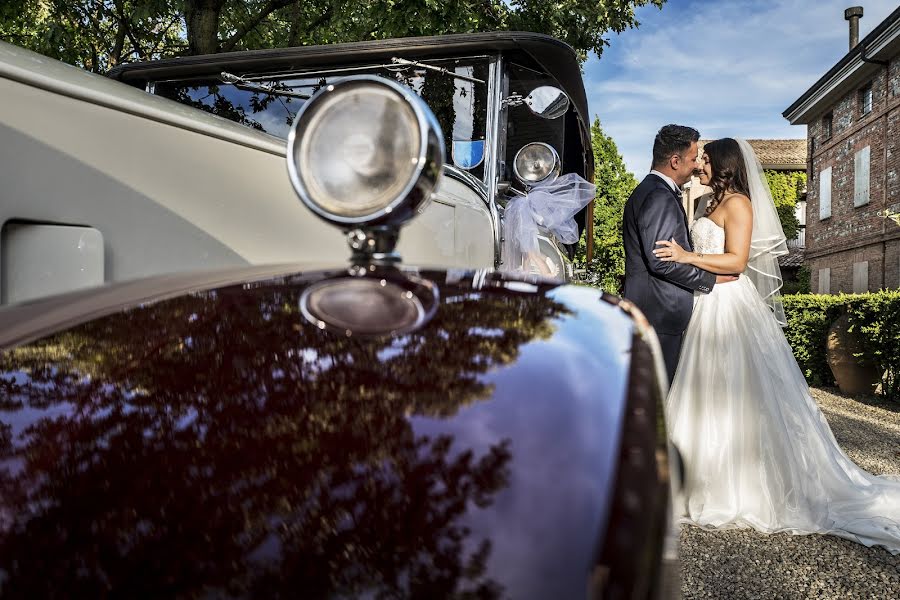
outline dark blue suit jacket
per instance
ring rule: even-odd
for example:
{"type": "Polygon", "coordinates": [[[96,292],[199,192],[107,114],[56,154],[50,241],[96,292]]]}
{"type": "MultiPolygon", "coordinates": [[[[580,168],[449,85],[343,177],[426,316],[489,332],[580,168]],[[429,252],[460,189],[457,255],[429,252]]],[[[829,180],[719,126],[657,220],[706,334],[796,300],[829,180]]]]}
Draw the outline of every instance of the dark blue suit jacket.
{"type": "Polygon", "coordinates": [[[661,262],[653,253],[656,241],[675,239],[684,249],[693,250],[689,237],[687,218],[679,195],[660,177],[650,174],[635,189],[626,202],[623,219],[623,238],[626,262],[624,296],[631,301],[642,311],[659,334],[681,335],[686,328],[693,308],[693,291],[709,293],[715,283],[716,275],[693,266],[674,262],[661,262]]]}

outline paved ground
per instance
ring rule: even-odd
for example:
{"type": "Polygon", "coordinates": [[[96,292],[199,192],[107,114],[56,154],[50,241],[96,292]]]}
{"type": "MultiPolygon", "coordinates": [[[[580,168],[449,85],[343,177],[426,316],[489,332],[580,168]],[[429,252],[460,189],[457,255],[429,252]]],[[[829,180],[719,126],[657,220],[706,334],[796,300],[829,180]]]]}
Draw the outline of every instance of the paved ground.
{"type": "MultiPolygon", "coordinates": [[[[767,536],[746,530],[710,532],[694,527],[684,527],[681,533],[682,589],[684,598],[785,599],[830,599],[871,598],[900,599],[900,556],[893,556],[885,550],[868,548],[833,536],[796,536],[781,534],[767,536]]],[[[856,463],[874,474],[900,474],[900,404],[876,399],[855,400],[837,395],[834,390],[813,389],[813,394],[826,416],[840,445],[856,463]]]]}

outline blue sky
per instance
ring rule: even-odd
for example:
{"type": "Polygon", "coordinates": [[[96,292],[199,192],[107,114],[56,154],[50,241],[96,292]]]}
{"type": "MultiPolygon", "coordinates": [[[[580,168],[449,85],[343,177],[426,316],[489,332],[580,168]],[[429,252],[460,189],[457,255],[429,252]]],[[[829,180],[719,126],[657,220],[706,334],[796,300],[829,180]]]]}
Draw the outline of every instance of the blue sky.
{"type": "Polygon", "coordinates": [[[599,115],[604,131],[613,137],[629,169],[640,179],[648,171],[653,138],[660,125],[672,122],[696,127],[704,138],[735,136],[747,138],[804,138],[807,130],[802,126],[791,126],[780,114],[848,52],[848,24],[843,17],[845,7],[863,5],[866,13],[860,22],[860,40],[899,6],[895,0],[669,0],[661,10],[651,6],[638,9],[639,28],[608,36],[610,43],[600,60],[592,55],[583,68],[591,118],[599,115]]]}

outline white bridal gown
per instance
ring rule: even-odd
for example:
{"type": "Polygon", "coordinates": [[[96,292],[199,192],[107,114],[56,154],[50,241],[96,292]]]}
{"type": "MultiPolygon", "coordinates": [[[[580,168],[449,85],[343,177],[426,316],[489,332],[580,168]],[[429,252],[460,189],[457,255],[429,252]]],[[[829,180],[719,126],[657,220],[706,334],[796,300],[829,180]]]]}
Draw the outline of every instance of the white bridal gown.
{"type": "MultiPolygon", "coordinates": [[[[746,274],[733,283],[716,285],[710,294],[696,296],[693,314],[685,338],[678,368],[667,401],[671,438],[683,455],[686,473],[683,521],[710,528],[750,527],[763,532],[820,533],[841,536],[869,546],[878,545],[900,555],[900,479],[873,476],[855,465],[840,449],[824,417],[811,396],[807,384],[778,323],[746,274]]],[[[724,252],[725,231],[705,216],[695,221],[690,231],[695,251],[710,254],[724,252]]]]}

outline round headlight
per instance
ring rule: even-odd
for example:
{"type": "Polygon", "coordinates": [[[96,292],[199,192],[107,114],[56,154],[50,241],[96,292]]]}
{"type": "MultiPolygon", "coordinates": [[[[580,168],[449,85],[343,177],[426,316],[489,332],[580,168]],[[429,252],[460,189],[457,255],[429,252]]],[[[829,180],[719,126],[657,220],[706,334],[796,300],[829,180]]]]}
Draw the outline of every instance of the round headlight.
{"type": "Polygon", "coordinates": [[[552,146],[539,142],[533,142],[522,147],[515,155],[513,169],[517,178],[526,184],[535,184],[551,179],[555,179],[560,173],[561,165],[559,155],[552,146]]]}
{"type": "Polygon", "coordinates": [[[441,132],[435,118],[425,103],[414,93],[394,81],[374,76],[356,76],[336,82],[323,88],[308,101],[297,115],[288,137],[288,168],[292,183],[302,201],[318,215],[328,221],[349,225],[401,222],[414,215],[416,210],[429,199],[443,164],[444,151],[441,132]]]}

